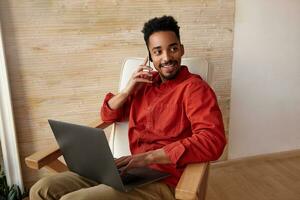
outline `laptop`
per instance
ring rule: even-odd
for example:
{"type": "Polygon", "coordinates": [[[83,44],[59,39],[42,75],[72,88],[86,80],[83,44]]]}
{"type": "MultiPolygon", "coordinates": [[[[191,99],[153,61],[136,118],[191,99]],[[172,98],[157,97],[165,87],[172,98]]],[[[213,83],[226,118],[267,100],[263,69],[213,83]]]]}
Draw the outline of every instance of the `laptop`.
{"type": "Polygon", "coordinates": [[[115,162],[105,135],[103,130],[98,128],[93,128],[69,123],[52,120],[48,120],[55,137],[69,169],[69,170],[98,183],[105,184],[123,192],[127,192],[136,187],[151,183],[165,178],[169,176],[169,174],[145,167],[130,169],[121,175],[120,170],[117,169],[115,162]]]}

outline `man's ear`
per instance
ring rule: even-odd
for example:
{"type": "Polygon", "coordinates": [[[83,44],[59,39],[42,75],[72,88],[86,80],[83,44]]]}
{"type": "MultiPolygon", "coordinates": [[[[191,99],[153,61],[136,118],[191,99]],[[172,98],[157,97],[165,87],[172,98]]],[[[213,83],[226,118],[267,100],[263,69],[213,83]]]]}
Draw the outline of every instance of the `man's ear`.
{"type": "Polygon", "coordinates": [[[181,50],[182,54],[181,56],[185,55],[184,54],[184,45],[183,44],[179,45],[181,46],[181,50]]]}

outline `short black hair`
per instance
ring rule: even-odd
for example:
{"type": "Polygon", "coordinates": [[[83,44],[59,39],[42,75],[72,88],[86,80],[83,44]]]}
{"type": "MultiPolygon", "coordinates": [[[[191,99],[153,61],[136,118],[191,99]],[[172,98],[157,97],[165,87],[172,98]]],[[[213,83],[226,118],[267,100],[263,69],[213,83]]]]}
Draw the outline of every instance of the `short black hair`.
{"type": "Polygon", "coordinates": [[[147,46],[148,46],[149,38],[153,33],[161,31],[171,31],[175,33],[179,41],[180,41],[180,36],[179,31],[180,27],[177,25],[177,21],[171,16],[167,16],[165,15],[163,16],[158,18],[158,17],[153,18],[149,20],[149,21],[145,23],[143,29],[142,28],[142,32],[144,35],[144,39],[147,46]]]}

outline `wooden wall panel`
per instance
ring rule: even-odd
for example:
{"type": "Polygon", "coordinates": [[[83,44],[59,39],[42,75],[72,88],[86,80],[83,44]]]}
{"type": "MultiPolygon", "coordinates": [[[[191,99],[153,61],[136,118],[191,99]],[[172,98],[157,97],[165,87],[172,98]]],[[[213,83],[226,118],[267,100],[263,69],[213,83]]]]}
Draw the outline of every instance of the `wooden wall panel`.
{"type": "MultiPolygon", "coordinates": [[[[36,172],[26,168],[23,161],[25,157],[34,152],[42,149],[55,142],[46,119],[57,119],[82,124],[86,124],[99,116],[98,110],[105,94],[109,91],[116,92],[117,90],[121,64],[124,58],[134,56],[143,57],[147,54],[141,31],[144,22],[153,17],[165,14],[173,15],[178,21],[181,28],[182,43],[185,45],[186,57],[200,56],[206,58],[214,69],[213,78],[213,86],[217,94],[224,117],[224,122],[228,131],[231,73],[234,5],[234,0],[215,0],[163,1],[154,0],[150,1],[128,1],[64,0],[60,1],[0,0],[1,21],[3,25],[6,55],[12,93],[13,102],[24,181],[28,186],[40,177],[45,175],[45,171],[36,172]]],[[[226,160],[226,151],[222,158],[226,160]]]]}

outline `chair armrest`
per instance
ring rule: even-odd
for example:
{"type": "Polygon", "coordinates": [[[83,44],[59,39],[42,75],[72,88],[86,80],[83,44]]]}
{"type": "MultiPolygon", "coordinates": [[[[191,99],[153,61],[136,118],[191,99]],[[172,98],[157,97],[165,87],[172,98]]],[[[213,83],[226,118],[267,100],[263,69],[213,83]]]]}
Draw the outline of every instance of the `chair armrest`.
{"type": "Polygon", "coordinates": [[[189,200],[200,199],[204,199],[205,195],[206,188],[208,175],[209,163],[198,163],[194,164],[189,164],[184,171],[176,187],[175,191],[175,195],[176,199],[189,200]]]}
{"type": "MultiPolygon", "coordinates": [[[[56,170],[59,171],[63,171],[66,169],[63,169],[62,163],[58,162],[57,158],[59,158],[62,154],[58,146],[53,146],[46,149],[35,153],[25,158],[25,162],[28,167],[34,169],[39,169],[47,165],[55,165],[59,165],[60,170],[56,170]]],[[[89,126],[97,128],[101,128],[104,129],[113,123],[106,123],[101,120],[97,120],[89,124],[89,126]]]]}
{"type": "Polygon", "coordinates": [[[28,167],[34,169],[39,169],[52,162],[62,155],[61,151],[60,151],[58,146],[52,146],[46,149],[35,153],[25,158],[25,162],[28,167]]]}
{"type": "Polygon", "coordinates": [[[102,121],[102,119],[99,120],[96,120],[90,123],[89,126],[91,127],[104,129],[111,125],[112,124],[114,123],[107,123],[102,121]]]}

